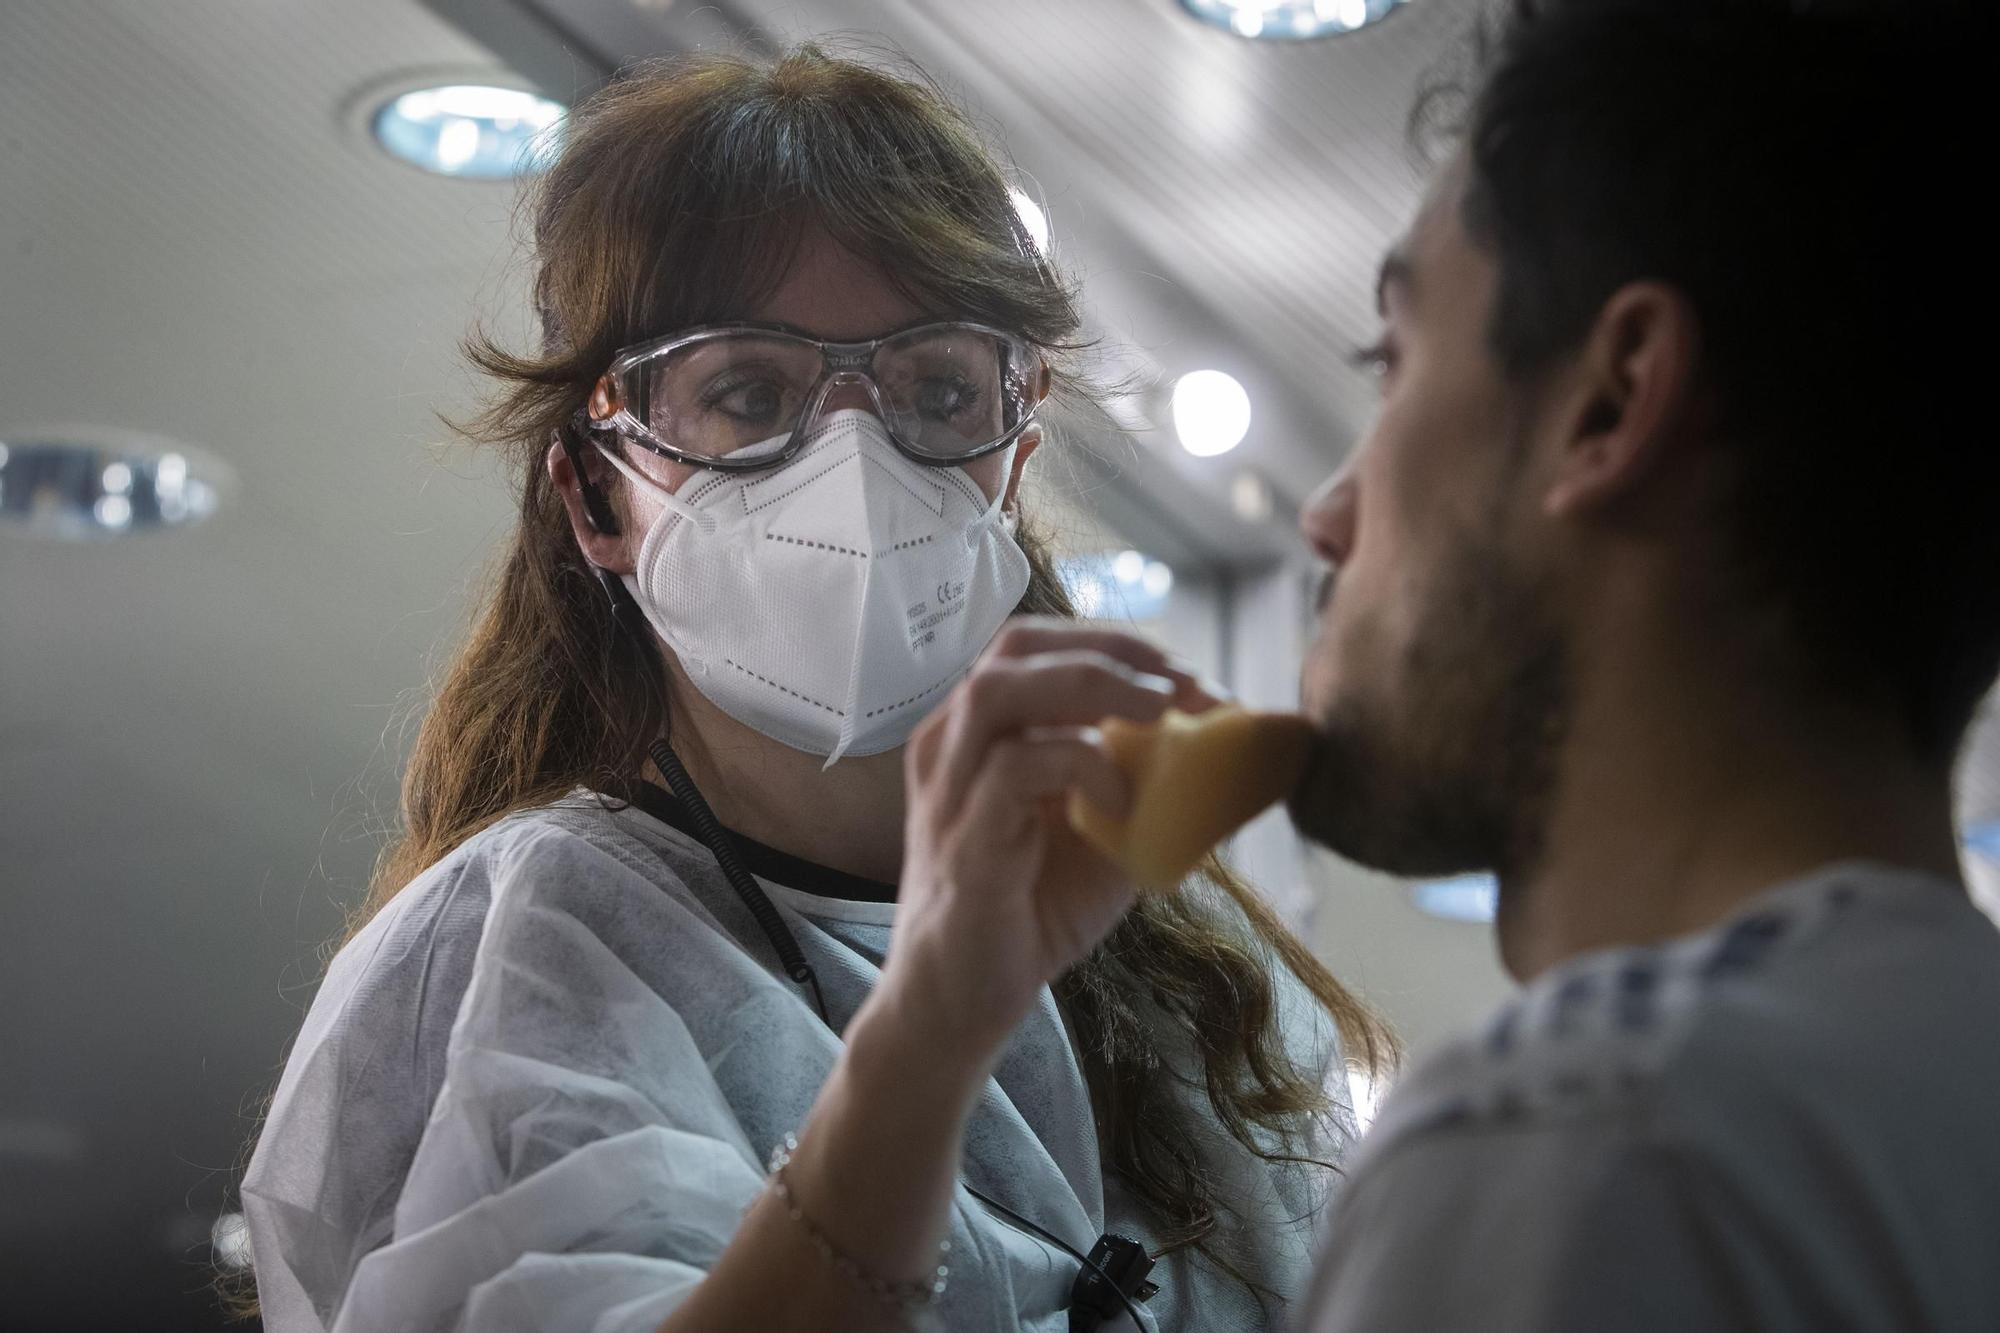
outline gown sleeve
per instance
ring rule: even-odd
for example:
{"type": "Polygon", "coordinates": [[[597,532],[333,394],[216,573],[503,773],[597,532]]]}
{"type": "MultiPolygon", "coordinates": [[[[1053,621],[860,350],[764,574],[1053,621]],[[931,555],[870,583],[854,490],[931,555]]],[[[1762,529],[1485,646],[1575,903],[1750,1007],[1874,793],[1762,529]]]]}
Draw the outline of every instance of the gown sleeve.
{"type": "MultiPolygon", "coordinates": [[[[467,967],[467,931],[392,925],[377,938],[359,937],[332,972],[292,1058],[243,1191],[268,1324],[276,1333],[394,1329],[619,1333],[655,1328],[714,1262],[764,1184],[760,1155],[716,1079],[730,1048],[781,1026],[758,968],[691,897],[659,882],[661,872],[557,826],[534,829],[490,858],[490,899],[467,967]],[[398,1187],[373,1182],[374,1207],[344,1196],[362,1176],[394,1177],[394,1160],[372,1171],[334,1170],[366,1161],[369,1143],[415,1134],[398,1187]],[[383,1100],[379,1090],[433,1064],[435,1092],[418,1127],[408,1125],[411,1094],[383,1100]],[[698,1021],[711,1049],[697,1046],[685,1005],[712,1006],[698,1021]]],[[[402,916],[431,920],[433,893],[402,916]]]]}

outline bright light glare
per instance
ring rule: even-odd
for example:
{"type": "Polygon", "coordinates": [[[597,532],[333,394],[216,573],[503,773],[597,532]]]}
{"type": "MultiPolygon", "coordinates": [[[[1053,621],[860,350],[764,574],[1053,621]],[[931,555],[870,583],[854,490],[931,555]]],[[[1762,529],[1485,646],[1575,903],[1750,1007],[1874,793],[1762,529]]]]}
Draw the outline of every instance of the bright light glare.
{"type": "Polygon", "coordinates": [[[133,517],[132,502],[124,495],[108,494],[100,497],[95,503],[94,514],[100,524],[108,529],[119,530],[129,526],[133,517]]]}
{"type": "Polygon", "coordinates": [[[397,100],[398,111],[415,119],[449,116],[477,120],[522,122],[537,128],[545,128],[562,117],[562,109],[556,104],[524,90],[478,85],[454,85],[408,93],[397,100]]]}
{"type": "Polygon", "coordinates": [[[232,1269],[249,1268],[252,1263],[250,1237],[246,1218],[242,1213],[233,1212],[220,1215],[213,1224],[210,1233],[211,1245],[216,1261],[220,1266],[232,1269]]]}
{"type": "Polygon", "coordinates": [[[1347,34],[1369,26],[1387,17],[1409,0],[1180,0],[1181,6],[1201,20],[1251,39],[1294,41],[1347,34]]]}
{"type": "Polygon", "coordinates": [[[1142,589],[1149,598],[1157,599],[1167,597],[1173,586],[1173,574],[1170,567],[1160,561],[1151,561],[1146,563],[1140,582],[1142,589]]]}
{"type": "Polygon", "coordinates": [[[104,468],[101,476],[102,488],[106,493],[121,495],[129,492],[132,488],[133,476],[130,466],[123,462],[115,462],[104,468]]]}
{"type": "Polygon", "coordinates": [[[1143,579],[1147,563],[1145,557],[1138,551],[1129,549],[1120,552],[1113,558],[1112,565],[1113,574],[1121,584],[1137,584],[1143,579]]]}
{"type": "Polygon", "coordinates": [[[1383,1090],[1364,1068],[1350,1063],[1346,1068],[1349,1095],[1359,1131],[1365,1132],[1372,1124],[1378,1111],[1383,1090]]]}
{"type": "Polygon", "coordinates": [[[480,132],[477,122],[463,118],[452,118],[445,123],[439,134],[436,150],[439,165],[449,171],[455,171],[471,160],[479,148],[480,132]]]}
{"type": "Polygon", "coordinates": [[[1448,920],[1472,923],[1489,923],[1496,919],[1498,884],[1492,875],[1475,874],[1417,884],[1412,891],[1415,905],[1427,914],[1448,920]]]}
{"type": "Polygon", "coordinates": [[[1219,370],[1198,370],[1180,377],[1172,393],[1171,409],[1176,432],[1185,450],[1203,458],[1223,454],[1236,447],[1246,435],[1251,421],[1251,406],[1248,393],[1236,379],[1219,370]]]}
{"type": "Polygon", "coordinates": [[[1010,188],[1009,193],[1013,206],[1023,225],[1038,250],[1047,253],[1050,233],[1049,223],[1045,212],[1033,198],[1019,188],[1010,188]]]}
{"type": "Polygon", "coordinates": [[[498,180],[541,167],[554,149],[556,130],[566,114],[562,105],[521,89],[472,85],[454,85],[406,92],[388,101],[375,115],[372,127],[376,138],[393,154],[428,170],[462,178],[498,180]]]}

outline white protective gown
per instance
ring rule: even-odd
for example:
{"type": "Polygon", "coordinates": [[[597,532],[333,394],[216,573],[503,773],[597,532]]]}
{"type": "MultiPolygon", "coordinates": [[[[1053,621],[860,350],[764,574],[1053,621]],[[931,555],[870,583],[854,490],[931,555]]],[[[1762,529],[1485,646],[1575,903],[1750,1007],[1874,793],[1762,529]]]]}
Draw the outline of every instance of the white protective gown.
{"type": "MultiPolygon", "coordinates": [[[[553,806],[514,816],[477,835],[411,883],[335,957],[287,1064],[242,1189],[267,1329],[637,1333],[655,1328],[704,1275],[760,1192],[771,1147],[802,1125],[841,1048],[702,845],[666,821],[686,818],[652,800],[656,815],[582,791],[553,806]]],[[[998,1064],[968,1126],[962,1180],[1084,1251],[1106,1229],[1150,1241],[1147,1218],[1104,1177],[1087,1089],[1057,1008],[1047,991],[998,1064]]],[[[951,1284],[938,1312],[952,1333],[1062,1333],[1076,1262],[997,1216],[961,1188],[951,1218],[951,1284]]],[[[845,1025],[876,981],[895,913],[887,889],[749,844],[751,865],[817,972],[834,1025],[845,1025]]],[[[1187,1091],[1210,1132],[1194,1136],[1226,1199],[1266,1237],[1249,1275],[1288,1301],[1302,1294],[1328,1173],[1261,1162],[1216,1126],[1198,1082],[1187,1091]]],[[[1230,1333],[1282,1328],[1286,1314],[1185,1250],[1160,1262],[1146,1328],[1230,1333]]],[[[1334,1026],[1286,975],[1285,1014],[1293,1051],[1346,1098],[1334,1026]]],[[[1353,1135],[1345,1119],[1316,1155],[1336,1161],[1353,1135]]],[[[1186,1049],[1163,1038],[1161,1056],[1187,1070],[1186,1049]]]]}

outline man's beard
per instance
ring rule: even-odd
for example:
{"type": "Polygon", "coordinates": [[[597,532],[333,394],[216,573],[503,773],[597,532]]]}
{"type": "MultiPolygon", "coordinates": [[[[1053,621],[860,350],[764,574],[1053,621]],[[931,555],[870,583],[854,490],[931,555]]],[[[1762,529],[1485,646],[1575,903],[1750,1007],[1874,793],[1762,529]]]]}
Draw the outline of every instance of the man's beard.
{"type": "Polygon", "coordinates": [[[1428,610],[1402,657],[1397,680],[1346,691],[1319,725],[1320,732],[1307,773],[1289,801],[1292,818],[1303,835],[1365,865],[1400,875],[1430,877],[1475,870],[1496,870],[1503,880],[1526,873],[1539,856],[1569,704],[1568,645],[1534,585],[1507,565],[1496,542],[1467,537],[1448,558],[1427,598],[1428,610]]]}

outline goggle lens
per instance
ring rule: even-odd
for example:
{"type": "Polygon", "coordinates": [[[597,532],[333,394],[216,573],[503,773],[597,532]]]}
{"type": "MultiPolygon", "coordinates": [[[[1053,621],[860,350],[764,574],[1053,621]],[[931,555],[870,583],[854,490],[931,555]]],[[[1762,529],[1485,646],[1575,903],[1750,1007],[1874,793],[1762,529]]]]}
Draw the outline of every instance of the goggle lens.
{"type": "Polygon", "coordinates": [[[974,326],[942,324],[911,330],[874,345],[872,357],[849,364],[832,361],[819,343],[784,334],[734,330],[690,339],[614,365],[616,402],[660,442],[692,458],[746,462],[745,451],[776,453],[793,434],[829,377],[866,380],[893,436],[911,452],[943,463],[976,456],[1016,430],[1038,406],[1044,380],[1041,356],[1024,338],[974,326]]]}

